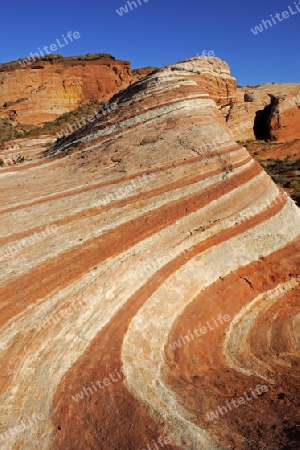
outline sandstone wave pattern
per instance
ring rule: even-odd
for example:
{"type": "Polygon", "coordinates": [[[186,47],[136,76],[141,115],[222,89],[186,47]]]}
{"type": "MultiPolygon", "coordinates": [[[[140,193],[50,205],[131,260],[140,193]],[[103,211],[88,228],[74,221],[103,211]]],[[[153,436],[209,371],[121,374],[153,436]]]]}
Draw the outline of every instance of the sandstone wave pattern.
{"type": "Polygon", "coordinates": [[[300,266],[300,213],[293,201],[278,188],[245,148],[234,142],[221,111],[235,95],[235,82],[226,63],[217,58],[197,57],[156,71],[115,96],[116,110],[61,140],[40,161],[16,167],[3,168],[1,172],[1,232],[0,267],[1,287],[0,378],[1,404],[0,445],[3,450],[70,449],[137,450],[157,448],[191,450],[259,449],[278,450],[299,448],[299,356],[300,334],[299,296],[300,266]]]}

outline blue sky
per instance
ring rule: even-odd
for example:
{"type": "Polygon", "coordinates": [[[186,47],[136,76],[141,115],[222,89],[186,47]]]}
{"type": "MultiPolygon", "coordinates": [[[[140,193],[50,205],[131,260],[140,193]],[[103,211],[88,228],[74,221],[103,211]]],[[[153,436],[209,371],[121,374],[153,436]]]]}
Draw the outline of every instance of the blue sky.
{"type": "Polygon", "coordinates": [[[84,54],[91,52],[109,52],[117,58],[131,61],[133,68],[153,65],[159,67],[201,54],[205,50],[212,50],[216,55],[229,63],[231,70],[239,85],[253,85],[269,82],[300,82],[300,60],[299,55],[300,17],[293,0],[273,1],[269,0],[248,2],[233,0],[224,1],[188,0],[139,0],[142,5],[120,16],[115,11],[126,4],[126,0],[52,0],[48,2],[37,0],[2,1],[0,23],[0,63],[25,57],[43,47],[54,43],[69,31],[78,31],[81,37],[57,51],[65,56],[84,54]],[[294,13],[280,22],[275,18],[276,24],[255,35],[249,30],[274,15],[288,10],[289,5],[294,13]]]}

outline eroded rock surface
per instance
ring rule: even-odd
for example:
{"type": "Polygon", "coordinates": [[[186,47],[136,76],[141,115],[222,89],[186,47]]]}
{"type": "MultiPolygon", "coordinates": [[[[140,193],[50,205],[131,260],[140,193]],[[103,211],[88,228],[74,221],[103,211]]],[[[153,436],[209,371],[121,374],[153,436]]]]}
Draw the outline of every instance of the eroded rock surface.
{"type": "Polygon", "coordinates": [[[256,87],[238,88],[235,100],[228,112],[227,119],[228,125],[237,140],[248,140],[260,139],[265,140],[288,141],[300,138],[300,84],[294,83],[284,83],[282,84],[270,83],[261,85],[256,87]],[[250,121],[250,126],[246,126],[242,127],[247,121],[250,121]]]}
{"type": "Polygon", "coordinates": [[[235,83],[226,65],[220,59],[199,57],[167,67],[139,81],[116,96],[117,109],[57,143],[41,162],[1,170],[1,275],[1,419],[0,440],[3,449],[74,449],[133,450],[164,448],[168,450],[296,449],[299,441],[299,365],[300,325],[299,314],[300,212],[292,200],[283,193],[245,149],[232,140],[221,108],[231,101],[235,83]],[[29,417],[33,423],[25,429],[19,424],[29,417]],[[245,401],[236,407],[231,402],[243,397],[245,401]],[[33,414],[41,415],[34,421],[33,414]]]}
{"type": "Polygon", "coordinates": [[[63,58],[50,61],[41,60],[33,62],[23,67],[17,62],[0,66],[0,118],[4,118],[16,123],[39,125],[52,121],[64,113],[75,110],[79,105],[83,105],[93,100],[100,100],[106,102],[113,95],[150,72],[154,68],[146,68],[133,71],[128,61],[115,60],[115,58],[108,56],[104,58],[84,61],[84,57],[63,58]]]}

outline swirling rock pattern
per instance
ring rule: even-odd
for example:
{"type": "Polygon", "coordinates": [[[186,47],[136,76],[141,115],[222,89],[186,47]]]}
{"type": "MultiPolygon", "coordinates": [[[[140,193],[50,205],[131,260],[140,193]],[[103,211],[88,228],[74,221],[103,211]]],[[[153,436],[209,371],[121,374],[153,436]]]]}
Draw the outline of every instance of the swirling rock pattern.
{"type": "Polygon", "coordinates": [[[141,80],[113,98],[119,106],[115,111],[62,140],[51,149],[48,157],[37,163],[5,169],[1,173],[1,334],[1,418],[0,441],[3,449],[175,449],[270,449],[297,448],[299,395],[299,235],[300,213],[293,201],[281,192],[245,149],[233,141],[220,110],[235,94],[235,82],[226,63],[216,58],[199,57],[167,67],[141,80]],[[267,390],[211,420],[208,415],[259,386],[266,385],[267,390]]]}

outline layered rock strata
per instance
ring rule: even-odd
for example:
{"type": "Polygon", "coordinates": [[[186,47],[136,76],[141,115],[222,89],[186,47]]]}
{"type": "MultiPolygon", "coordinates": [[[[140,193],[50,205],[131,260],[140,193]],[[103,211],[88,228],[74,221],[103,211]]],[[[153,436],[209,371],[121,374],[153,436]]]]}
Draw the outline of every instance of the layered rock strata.
{"type": "Polygon", "coordinates": [[[296,448],[299,431],[296,415],[299,407],[299,321],[300,212],[292,200],[281,192],[245,149],[233,141],[220,110],[230,99],[235,82],[226,64],[218,59],[199,57],[167,67],[137,82],[115,97],[117,109],[56,144],[43,161],[30,165],[4,169],[1,173],[1,317],[1,419],[0,439],[3,449],[153,449],[157,448],[191,450],[296,448]]]}
{"type": "Polygon", "coordinates": [[[273,83],[268,83],[256,87],[238,88],[235,99],[231,105],[226,109],[228,126],[232,130],[235,140],[261,140],[290,141],[300,138],[300,83],[285,83],[281,84],[273,83]]]}
{"type": "Polygon", "coordinates": [[[105,58],[85,61],[84,57],[55,59],[49,61],[42,59],[23,67],[19,64],[7,64],[0,67],[0,118],[5,118],[14,123],[37,125],[52,121],[64,113],[75,110],[79,105],[83,105],[93,100],[108,101],[110,97],[153,70],[153,68],[148,68],[132,71],[129,61],[121,61],[109,56],[105,58]]]}

